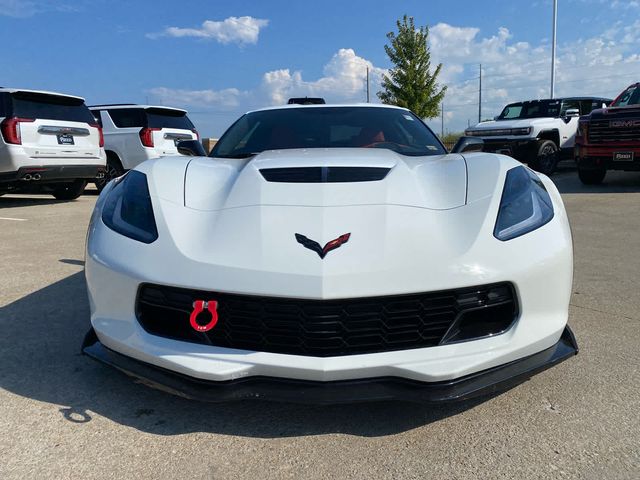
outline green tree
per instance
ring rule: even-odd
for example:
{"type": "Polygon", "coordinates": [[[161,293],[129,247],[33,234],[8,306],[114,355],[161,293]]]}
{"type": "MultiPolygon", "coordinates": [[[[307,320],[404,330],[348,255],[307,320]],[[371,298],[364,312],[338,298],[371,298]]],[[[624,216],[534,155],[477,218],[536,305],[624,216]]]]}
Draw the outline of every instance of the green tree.
{"type": "Polygon", "coordinates": [[[439,64],[431,74],[430,50],[428,44],[428,27],[422,27],[416,31],[413,17],[408,17],[404,15],[403,19],[396,22],[398,30],[397,34],[391,31],[387,34],[390,44],[385,46],[385,50],[394,67],[388,71],[388,75],[383,75],[382,84],[383,90],[376,94],[383,103],[408,108],[422,118],[434,118],[440,114],[440,105],[446,91],[446,86],[441,88],[436,81],[443,64],[439,64]]]}

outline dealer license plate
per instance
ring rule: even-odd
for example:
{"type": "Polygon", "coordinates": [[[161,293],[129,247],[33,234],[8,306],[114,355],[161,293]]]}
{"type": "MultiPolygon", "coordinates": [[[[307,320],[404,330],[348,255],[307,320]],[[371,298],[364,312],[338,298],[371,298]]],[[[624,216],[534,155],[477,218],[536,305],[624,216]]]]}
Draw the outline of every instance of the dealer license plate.
{"type": "Polygon", "coordinates": [[[634,159],[634,152],[615,152],[613,155],[613,160],[616,161],[632,162],[634,159]]]}
{"type": "Polygon", "coordinates": [[[57,135],[57,138],[58,144],[63,145],[74,145],[74,139],[72,135],[67,134],[63,134],[61,135],[57,135]]]}

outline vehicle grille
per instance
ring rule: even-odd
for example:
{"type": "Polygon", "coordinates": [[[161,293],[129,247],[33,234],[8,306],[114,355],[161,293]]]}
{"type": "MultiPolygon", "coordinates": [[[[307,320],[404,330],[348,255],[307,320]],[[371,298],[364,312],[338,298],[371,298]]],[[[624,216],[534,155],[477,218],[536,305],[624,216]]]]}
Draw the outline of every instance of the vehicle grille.
{"type": "Polygon", "coordinates": [[[270,182],[295,183],[321,183],[354,182],[377,181],[384,179],[390,170],[389,168],[371,167],[288,167],[284,168],[269,168],[261,169],[260,172],[265,179],[270,182]]]}
{"type": "MultiPolygon", "coordinates": [[[[137,317],[143,328],[150,334],[196,343],[246,350],[320,357],[349,355],[429,347],[501,333],[509,328],[517,317],[517,304],[511,283],[438,292],[392,296],[331,300],[312,300],[240,295],[192,290],[147,284],[140,286],[137,302],[137,317]],[[218,301],[218,321],[215,327],[207,332],[197,332],[190,324],[190,314],[195,300],[218,301]]],[[[203,323],[207,323],[211,317],[206,311],[203,323]]]]}
{"type": "Polygon", "coordinates": [[[640,122],[636,125],[632,125],[640,119],[632,119],[622,118],[613,120],[593,120],[589,123],[588,132],[589,143],[594,144],[624,142],[640,142],[640,122]],[[612,126],[611,122],[624,122],[629,121],[628,126],[612,126]]]}

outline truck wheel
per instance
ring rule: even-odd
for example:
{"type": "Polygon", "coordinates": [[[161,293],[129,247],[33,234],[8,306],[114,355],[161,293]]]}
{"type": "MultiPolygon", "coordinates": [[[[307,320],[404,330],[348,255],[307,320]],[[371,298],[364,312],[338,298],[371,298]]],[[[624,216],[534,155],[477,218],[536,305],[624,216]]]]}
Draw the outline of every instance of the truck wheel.
{"type": "Polygon", "coordinates": [[[534,151],[534,155],[532,159],[529,163],[531,168],[546,175],[551,175],[556,169],[559,159],[559,151],[557,145],[551,140],[540,140],[537,145],[537,151],[534,151]]]}
{"type": "Polygon", "coordinates": [[[111,180],[120,176],[125,172],[119,160],[116,156],[112,154],[108,154],[106,170],[105,176],[101,179],[99,179],[94,182],[99,193],[111,180]]]}
{"type": "Polygon", "coordinates": [[[589,169],[587,170],[578,168],[578,175],[582,183],[586,185],[592,185],[601,184],[605,177],[606,173],[606,169],[589,169]]]}
{"type": "Polygon", "coordinates": [[[85,188],[87,184],[86,180],[78,179],[72,182],[61,184],[55,188],[52,194],[56,199],[61,200],[75,200],[83,193],[85,188]]]}

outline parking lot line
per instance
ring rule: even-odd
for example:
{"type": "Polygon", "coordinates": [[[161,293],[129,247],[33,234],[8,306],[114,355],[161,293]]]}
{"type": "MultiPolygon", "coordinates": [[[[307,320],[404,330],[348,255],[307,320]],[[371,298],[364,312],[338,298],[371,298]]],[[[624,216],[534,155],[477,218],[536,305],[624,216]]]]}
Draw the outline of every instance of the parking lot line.
{"type": "Polygon", "coordinates": [[[15,221],[27,221],[27,219],[16,218],[4,217],[0,217],[0,220],[15,221]]]}

